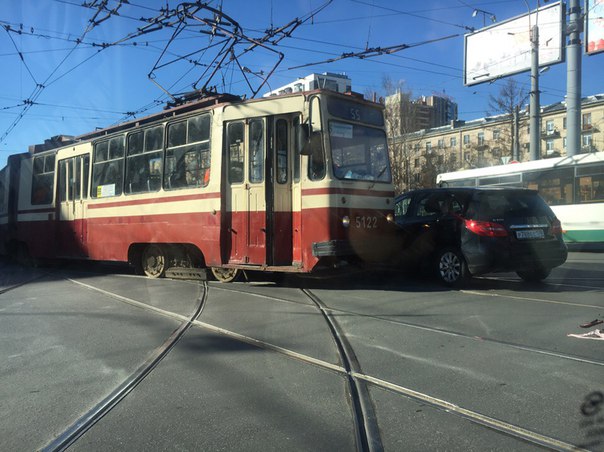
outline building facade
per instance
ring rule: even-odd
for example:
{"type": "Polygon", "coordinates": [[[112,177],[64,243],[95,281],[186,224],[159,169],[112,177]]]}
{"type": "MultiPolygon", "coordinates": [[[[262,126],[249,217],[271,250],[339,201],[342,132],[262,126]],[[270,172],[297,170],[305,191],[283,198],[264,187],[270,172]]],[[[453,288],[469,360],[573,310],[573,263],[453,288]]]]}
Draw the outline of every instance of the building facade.
{"type": "Polygon", "coordinates": [[[273,96],[313,90],[318,89],[326,89],[341,93],[351,92],[352,88],[352,84],[351,80],[347,75],[325,72],[326,73],[318,74],[314,73],[271,91],[263,95],[263,97],[268,97],[273,96]]]}
{"type": "MultiPolygon", "coordinates": [[[[391,137],[392,149],[396,152],[404,152],[407,157],[403,159],[392,158],[395,164],[409,165],[405,170],[408,175],[407,180],[397,186],[402,190],[425,186],[430,183],[434,184],[437,173],[503,164],[513,161],[530,161],[529,147],[530,137],[529,115],[527,109],[519,112],[517,119],[509,115],[487,117],[469,121],[451,121],[448,125],[424,129],[403,135],[391,137]],[[517,144],[517,153],[513,152],[517,144]]],[[[541,158],[557,157],[566,155],[567,143],[566,110],[565,101],[541,107],[540,152],[541,158]]],[[[600,94],[582,98],[581,153],[604,151],[604,94],[600,94]]]]}

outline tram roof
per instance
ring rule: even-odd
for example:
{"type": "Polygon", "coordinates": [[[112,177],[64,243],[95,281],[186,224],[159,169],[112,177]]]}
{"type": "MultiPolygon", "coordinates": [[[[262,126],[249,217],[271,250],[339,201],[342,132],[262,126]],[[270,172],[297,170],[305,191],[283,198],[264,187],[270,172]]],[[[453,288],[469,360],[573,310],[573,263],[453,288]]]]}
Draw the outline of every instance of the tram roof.
{"type": "Polygon", "coordinates": [[[169,103],[164,110],[144,117],[93,131],[77,136],[58,135],[46,140],[44,144],[30,145],[29,150],[30,154],[36,154],[41,152],[54,150],[69,145],[126,130],[163,119],[169,118],[199,109],[208,108],[215,108],[221,106],[270,102],[288,98],[311,95],[317,93],[327,93],[331,96],[365,102],[383,108],[383,105],[363,98],[362,94],[356,93],[338,93],[334,91],[323,89],[279,95],[266,98],[245,99],[239,96],[227,93],[207,95],[201,98],[195,99],[193,93],[185,95],[176,103],[169,103]]]}

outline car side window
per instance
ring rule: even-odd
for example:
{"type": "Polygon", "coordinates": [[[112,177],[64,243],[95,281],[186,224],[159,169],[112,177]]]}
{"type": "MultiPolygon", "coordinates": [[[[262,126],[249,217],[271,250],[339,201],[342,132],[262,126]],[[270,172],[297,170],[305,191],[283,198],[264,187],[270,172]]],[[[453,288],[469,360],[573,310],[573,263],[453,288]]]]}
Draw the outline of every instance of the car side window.
{"type": "Polygon", "coordinates": [[[404,197],[395,204],[395,216],[396,220],[400,220],[407,216],[407,215],[411,201],[411,197],[404,197]]]}
{"type": "Polygon", "coordinates": [[[439,197],[442,202],[442,196],[433,194],[423,198],[419,200],[416,210],[416,217],[435,217],[440,211],[440,206],[439,197]]]}

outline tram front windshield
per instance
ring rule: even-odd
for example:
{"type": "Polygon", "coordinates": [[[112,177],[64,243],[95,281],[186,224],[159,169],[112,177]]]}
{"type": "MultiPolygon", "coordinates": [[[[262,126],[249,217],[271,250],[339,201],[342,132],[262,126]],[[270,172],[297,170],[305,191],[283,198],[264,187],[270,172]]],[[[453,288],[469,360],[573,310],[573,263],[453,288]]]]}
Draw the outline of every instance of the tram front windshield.
{"type": "Polygon", "coordinates": [[[344,180],[363,180],[381,182],[391,182],[391,175],[385,135],[383,130],[356,124],[334,121],[329,122],[329,131],[333,170],[336,178],[344,180]]]}

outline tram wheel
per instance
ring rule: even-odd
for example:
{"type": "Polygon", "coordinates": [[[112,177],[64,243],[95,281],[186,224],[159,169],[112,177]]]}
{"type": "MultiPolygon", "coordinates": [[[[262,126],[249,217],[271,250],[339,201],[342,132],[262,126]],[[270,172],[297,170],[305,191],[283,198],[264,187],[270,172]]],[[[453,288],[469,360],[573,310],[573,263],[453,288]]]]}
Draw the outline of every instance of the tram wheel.
{"type": "Polygon", "coordinates": [[[141,266],[146,276],[153,278],[157,278],[161,277],[165,274],[166,266],[166,256],[164,251],[161,246],[152,244],[147,246],[144,250],[141,259],[141,266]]]}
{"type": "Polygon", "coordinates": [[[216,280],[223,283],[227,283],[235,281],[241,276],[242,271],[239,269],[232,268],[212,267],[211,269],[212,273],[216,280]]]}

